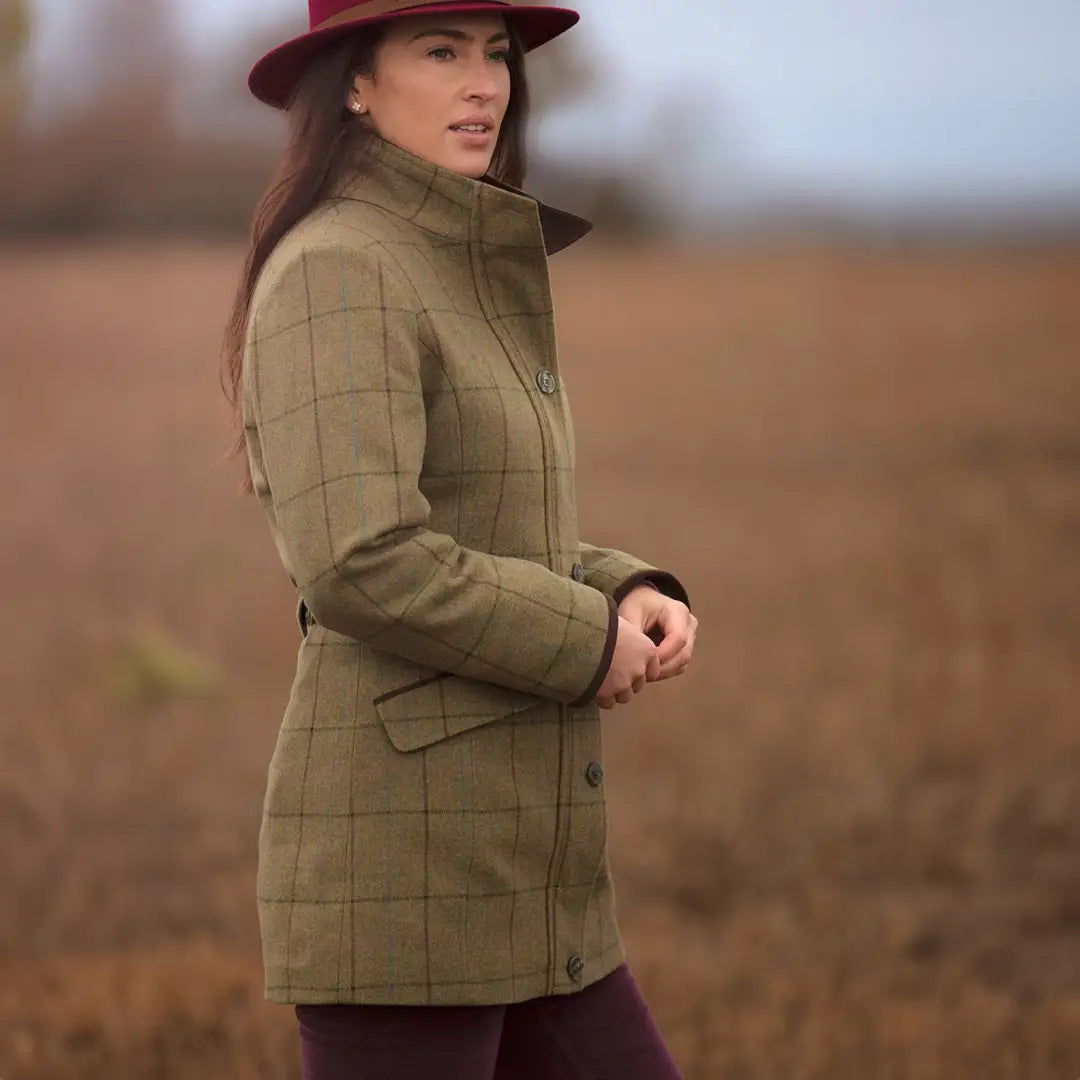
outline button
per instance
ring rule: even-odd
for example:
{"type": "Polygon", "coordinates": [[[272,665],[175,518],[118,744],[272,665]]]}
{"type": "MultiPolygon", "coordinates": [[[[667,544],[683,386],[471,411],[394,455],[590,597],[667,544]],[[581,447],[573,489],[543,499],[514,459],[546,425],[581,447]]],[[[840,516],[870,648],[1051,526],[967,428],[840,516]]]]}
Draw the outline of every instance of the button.
{"type": "Polygon", "coordinates": [[[583,565],[579,563],[575,563],[572,568],[571,575],[576,582],[581,583],[585,581],[585,571],[583,565]]]}
{"type": "Polygon", "coordinates": [[[593,761],[588,764],[585,773],[586,779],[591,786],[596,787],[600,785],[603,779],[604,773],[602,764],[598,761],[593,761]]]}
{"type": "Polygon", "coordinates": [[[550,394],[554,392],[556,385],[556,381],[554,376],[548,369],[542,369],[537,373],[536,380],[540,390],[546,394],[550,394]]]}
{"type": "Polygon", "coordinates": [[[569,959],[567,965],[567,971],[570,978],[576,981],[579,980],[584,968],[584,962],[580,955],[574,953],[569,959]]]}

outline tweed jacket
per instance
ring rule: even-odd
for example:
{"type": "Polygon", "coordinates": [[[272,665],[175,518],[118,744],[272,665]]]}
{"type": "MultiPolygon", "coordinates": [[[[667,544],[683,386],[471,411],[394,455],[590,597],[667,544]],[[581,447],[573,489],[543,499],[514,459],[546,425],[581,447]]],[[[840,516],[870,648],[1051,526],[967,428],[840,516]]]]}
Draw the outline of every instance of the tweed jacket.
{"type": "Polygon", "coordinates": [[[282,562],[298,593],[299,641],[295,676],[269,767],[258,848],[257,901],[268,1000],[286,1003],[485,1004],[577,991],[610,972],[624,959],[608,865],[598,689],[612,660],[621,596],[644,581],[688,603],[678,578],[626,553],[583,543],[576,528],[572,416],[557,358],[546,255],[585,233],[590,224],[487,177],[478,180],[444,169],[379,138],[332,175],[314,207],[277,243],[256,282],[246,340],[242,403],[250,470],[282,562]]]}

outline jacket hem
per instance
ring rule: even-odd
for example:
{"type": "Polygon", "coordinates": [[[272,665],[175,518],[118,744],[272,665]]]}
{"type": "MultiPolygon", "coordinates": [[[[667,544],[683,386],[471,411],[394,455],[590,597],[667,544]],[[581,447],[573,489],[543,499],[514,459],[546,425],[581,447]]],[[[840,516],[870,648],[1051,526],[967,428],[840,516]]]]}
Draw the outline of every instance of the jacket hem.
{"type": "Polygon", "coordinates": [[[626,962],[626,952],[620,937],[603,952],[587,959],[580,979],[572,983],[564,974],[562,979],[557,978],[551,995],[547,993],[548,971],[542,971],[523,976],[435,985],[423,984],[381,984],[343,988],[264,985],[264,998],[270,1003],[291,1005],[306,1004],[490,1005],[511,1004],[547,996],[562,996],[576,993],[609,974],[626,962]]]}

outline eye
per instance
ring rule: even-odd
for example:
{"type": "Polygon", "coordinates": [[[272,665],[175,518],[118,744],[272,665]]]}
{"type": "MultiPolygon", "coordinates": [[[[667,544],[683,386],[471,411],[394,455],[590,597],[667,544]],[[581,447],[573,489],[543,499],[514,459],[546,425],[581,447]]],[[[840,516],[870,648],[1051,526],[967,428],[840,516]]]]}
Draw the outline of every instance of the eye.
{"type": "Polygon", "coordinates": [[[496,62],[503,63],[507,63],[511,54],[509,49],[498,49],[489,53],[489,58],[496,62]]]}
{"type": "Polygon", "coordinates": [[[428,55],[438,59],[453,59],[453,48],[445,45],[432,48],[428,51],[428,55]],[[435,54],[449,54],[444,56],[439,56],[435,54]]]}

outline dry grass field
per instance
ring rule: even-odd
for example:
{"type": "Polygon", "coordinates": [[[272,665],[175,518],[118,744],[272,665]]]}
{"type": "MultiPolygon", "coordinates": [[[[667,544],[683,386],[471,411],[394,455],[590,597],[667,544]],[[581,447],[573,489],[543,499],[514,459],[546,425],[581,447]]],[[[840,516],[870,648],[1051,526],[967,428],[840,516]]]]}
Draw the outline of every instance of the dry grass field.
{"type": "MultiPolygon", "coordinates": [[[[701,623],[692,669],[604,715],[613,867],[630,963],[688,1080],[1076,1080],[1080,1058],[1080,249],[949,251],[790,246],[714,252],[606,247],[593,239],[553,260],[562,370],[575,412],[583,538],[629,549],[683,577],[701,623]]],[[[292,676],[298,639],[293,597],[255,500],[240,496],[215,351],[238,265],[238,250],[181,246],[7,247],[0,258],[0,419],[4,588],[0,657],[0,1077],[4,1080],[283,1080],[300,1075],[292,1010],[263,1001],[254,900],[255,848],[265,772],[292,676]]]]}

